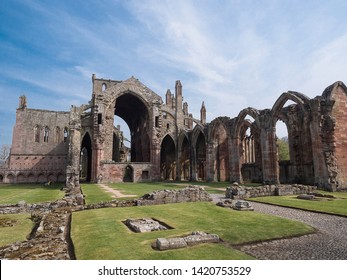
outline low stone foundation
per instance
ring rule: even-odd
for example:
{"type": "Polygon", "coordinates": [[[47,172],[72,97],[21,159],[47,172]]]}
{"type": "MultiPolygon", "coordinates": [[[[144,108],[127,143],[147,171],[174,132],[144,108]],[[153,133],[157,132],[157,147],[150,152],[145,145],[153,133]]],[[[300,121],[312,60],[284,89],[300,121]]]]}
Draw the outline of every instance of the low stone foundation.
{"type": "Polygon", "coordinates": [[[208,194],[202,186],[197,186],[191,185],[183,189],[173,190],[164,190],[156,191],[146,194],[136,201],[138,206],[149,205],[165,204],[172,203],[191,202],[202,201],[212,201],[212,197],[208,194]]]}
{"type": "Polygon", "coordinates": [[[131,230],[138,233],[167,230],[170,229],[158,221],[151,218],[141,218],[139,219],[128,219],[123,223],[131,230]]]}
{"type": "Polygon", "coordinates": [[[241,186],[235,183],[226,189],[226,198],[237,199],[245,199],[253,197],[270,196],[275,196],[294,195],[305,194],[310,193],[317,190],[317,186],[301,185],[297,184],[289,185],[267,185],[255,187],[249,187],[241,186]]]}
{"type": "Polygon", "coordinates": [[[70,224],[71,214],[70,209],[66,209],[60,208],[42,216],[38,216],[34,217],[37,223],[32,232],[26,241],[14,242],[16,243],[1,247],[0,252],[0,259],[25,260],[64,260],[75,259],[75,258],[72,248],[72,243],[70,239],[70,224]]]}
{"type": "Polygon", "coordinates": [[[196,231],[198,232],[193,232],[189,235],[184,237],[166,238],[157,238],[155,248],[162,251],[163,250],[168,250],[189,247],[187,246],[192,246],[203,243],[218,243],[219,241],[219,236],[216,234],[212,234],[196,231]]]}

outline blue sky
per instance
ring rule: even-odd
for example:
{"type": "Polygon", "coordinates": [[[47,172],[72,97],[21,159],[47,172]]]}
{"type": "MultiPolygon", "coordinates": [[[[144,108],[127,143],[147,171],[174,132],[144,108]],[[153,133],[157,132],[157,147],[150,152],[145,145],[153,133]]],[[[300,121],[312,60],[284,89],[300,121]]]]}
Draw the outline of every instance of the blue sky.
{"type": "Polygon", "coordinates": [[[219,116],[236,117],[240,110],[249,106],[259,109],[270,108],[282,93],[289,90],[301,92],[312,98],[321,94],[326,87],[338,80],[346,82],[347,64],[347,1],[268,1],[198,0],[194,1],[108,0],[41,1],[31,0],[2,0],[0,4],[0,144],[11,143],[12,132],[19,95],[26,94],[29,108],[69,111],[71,105],[86,103],[91,99],[91,76],[94,72],[100,78],[124,80],[133,75],[163,98],[168,88],[174,91],[175,80],[181,80],[185,99],[189,104],[189,110],[198,118],[202,100],[206,103],[208,122],[219,116]]]}

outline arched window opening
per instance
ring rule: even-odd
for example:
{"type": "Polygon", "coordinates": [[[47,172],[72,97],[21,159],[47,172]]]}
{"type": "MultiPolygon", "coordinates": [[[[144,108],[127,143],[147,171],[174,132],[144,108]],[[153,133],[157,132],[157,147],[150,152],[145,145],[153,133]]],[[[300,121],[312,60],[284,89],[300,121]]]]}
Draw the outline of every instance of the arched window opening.
{"type": "Polygon", "coordinates": [[[114,127],[117,128],[119,124],[119,129],[123,134],[123,141],[120,141],[120,148],[124,147],[127,156],[126,157],[127,161],[134,162],[150,162],[150,148],[149,127],[151,127],[149,123],[150,119],[148,109],[143,100],[130,92],[124,94],[117,98],[115,105],[114,127]]]}
{"type": "Polygon", "coordinates": [[[180,169],[181,167],[180,175],[180,179],[182,180],[186,180],[186,181],[190,180],[190,154],[189,143],[187,137],[184,137],[184,139],[181,148],[180,157],[180,169]]]}
{"type": "Polygon", "coordinates": [[[68,130],[65,126],[63,134],[63,142],[66,143],[68,139],[68,130]]]}
{"type": "Polygon", "coordinates": [[[91,139],[88,133],[86,133],[82,141],[80,156],[80,180],[90,182],[92,178],[91,179],[92,159],[92,144],[91,139]]]}
{"type": "Polygon", "coordinates": [[[49,128],[46,126],[44,129],[44,140],[43,138],[44,142],[46,142],[47,143],[49,139],[49,128]]]}
{"type": "Polygon", "coordinates": [[[166,135],[163,140],[161,146],[161,178],[164,180],[174,180],[176,176],[176,165],[175,156],[176,154],[175,149],[175,144],[171,136],[170,135],[166,135]]]}
{"type": "Polygon", "coordinates": [[[248,114],[247,114],[240,125],[239,132],[239,138],[240,140],[239,145],[239,149],[241,169],[241,174],[243,182],[254,183],[258,183],[262,182],[263,175],[262,170],[262,159],[260,137],[260,132],[258,128],[254,118],[248,114]]]}
{"type": "Polygon", "coordinates": [[[132,167],[133,166],[127,165],[125,168],[124,172],[123,181],[124,182],[134,182],[134,171],[132,167]]]}
{"type": "Polygon", "coordinates": [[[35,142],[39,143],[40,141],[40,128],[37,124],[37,126],[35,126],[34,131],[34,138],[35,142]]]}
{"type": "Polygon", "coordinates": [[[200,132],[196,143],[196,164],[197,168],[196,172],[197,176],[197,180],[204,181],[206,178],[206,146],[205,137],[202,132],[200,132]]]}
{"type": "Polygon", "coordinates": [[[245,132],[242,141],[243,159],[243,163],[254,163],[255,161],[255,155],[254,138],[252,134],[251,133],[251,129],[252,128],[248,127],[245,132]]]}
{"type": "Polygon", "coordinates": [[[104,92],[107,88],[107,87],[106,83],[103,83],[102,86],[102,91],[104,92]]]}

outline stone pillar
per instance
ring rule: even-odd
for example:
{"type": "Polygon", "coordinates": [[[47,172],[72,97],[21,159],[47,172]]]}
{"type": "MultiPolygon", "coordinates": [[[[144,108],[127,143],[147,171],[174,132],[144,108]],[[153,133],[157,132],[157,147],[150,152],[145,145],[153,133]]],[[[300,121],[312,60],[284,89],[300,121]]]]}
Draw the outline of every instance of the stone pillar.
{"type": "Polygon", "coordinates": [[[243,183],[242,177],[241,174],[241,161],[239,147],[240,149],[240,138],[231,138],[230,153],[229,161],[230,169],[230,181],[232,182],[243,183]]]}
{"type": "Polygon", "coordinates": [[[261,113],[260,118],[260,133],[262,160],[263,184],[279,184],[279,168],[277,151],[276,138],[276,128],[273,124],[272,117],[269,110],[265,110],[261,113]]]}
{"type": "Polygon", "coordinates": [[[68,197],[72,199],[78,204],[83,204],[83,195],[82,195],[79,183],[80,161],[81,132],[81,109],[73,106],[70,112],[69,135],[69,145],[68,160],[68,164],[66,172],[66,180],[65,197],[68,197]]]}
{"type": "Polygon", "coordinates": [[[219,159],[216,159],[216,155],[215,150],[218,149],[218,144],[208,141],[207,145],[206,146],[206,162],[205,167],[206,177],[206,181],[212,181],[216,182],[218,181],[217,176],[217,172],[214,170],[216,169],[215,162],[219,159]]]}
{"type": "Polygon", "coordinates": [[[196,147],[192,146],[194,147],[191,147],[190,152],[191,157],[190,164],[190,180],[193,181],[197,181],[197,160],[196,147]]]}

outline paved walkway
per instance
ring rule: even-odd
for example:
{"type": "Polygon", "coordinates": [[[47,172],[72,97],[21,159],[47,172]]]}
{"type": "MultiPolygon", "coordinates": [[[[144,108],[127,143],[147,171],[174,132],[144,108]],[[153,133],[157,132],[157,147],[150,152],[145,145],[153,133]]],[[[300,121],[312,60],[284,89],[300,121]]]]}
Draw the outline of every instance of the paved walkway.
{"type": "MultiPolygon", "coordinates": [[[[285,239],[259,243],[250,245],[243,246],[239,249],[259,259],[286,260],[339,260],[347,260],[347,218],[336,216],[305,211],[253,202],[251,203],[255,211],[267,214],[278,216],[289,219],[303,222],[310,225],[318,230],[317,233],[295,238],[285,239]]],[[[217,202],[224,198],[219,195],[213,195],[214,201],[217,202]]]]}
{"type": "Polygon", "coordinates": [[[137,195],[126,195],[122,194],[119,190],[116,190],[104,184],[100,183],[97,185],[99,186],[107,192],[111,193],[111,196],[115,198],[130,197],[134,197],[137,195]]]}

